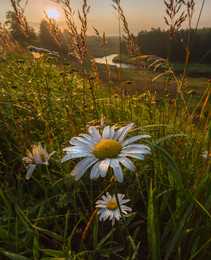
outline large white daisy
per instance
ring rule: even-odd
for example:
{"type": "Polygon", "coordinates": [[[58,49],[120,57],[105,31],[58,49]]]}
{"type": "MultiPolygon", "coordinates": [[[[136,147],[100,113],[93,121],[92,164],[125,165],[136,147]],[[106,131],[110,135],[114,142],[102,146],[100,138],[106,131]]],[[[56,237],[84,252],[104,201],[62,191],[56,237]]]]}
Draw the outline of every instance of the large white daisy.
{"type": "Polygon", "coordinates": [[[73,158],[86,157],[78,163],[72,171],[71,174],[77,180],[81,178],[87,169],[93,165],[90,175],[90,179],[95,179],[99,177],[99,176],[104,177],[106,176],[109,166],[113,168],[114,174],[118,182],[123,182],[123,176],[122,169],[120,163],[131,171],[135,171],[135,166],[131,160],[126,157],[132,157],[141,160],[145,159],[144,158],[143,154],[151,154],[150,150],[151,150],[148,146],[141,144],[131,144],[134,142],[142,138],[149,138],[149,135],[140,135],[129,138],[125,140],[125,138],[129,130],[133,127],[134,123],[131,123],[126,126],[121,128],[115,132],[115,126],[106,126],[103,130],[102,137],[99,131],[94,127],[89,127],[88,131],[91,135],[82,134],[78,137],[74,137],[69,141],[72,146],[62,149],[68,153],[62,158],[61,163],[73,158]]]}
{"type": "MultiPolygon", "coordinates": [[[[97,213],[97,214],[101,215],[99,217],[100,222],[103,219],[104,222],[109,216],[109,220],[112,220],[112,225],[114,225],[115,221],[115,219],[119,220],[121,218],[120,209],[119,211],[117,200],[115,195],[111,196],[107,191],[106,196],[102,196],[102,199],[104,200],[98,200],[96,203],[96,208],[100,208],[97,213]]],[[[127,211],[131,212],[132,210],[131,208],[124,205],[122,205],[131,200],[128,199],[124,200],[125,195],[123,194],[118,194],[118,199],[122,214],[127,214],[127,211]]]]}
{"type": "Polygon", "coordinates": [[[29,169],[27,170],[26,179],[29,180],[36,166],[36,165],[40,164],[49,165],[49,162],[48,162],[50,158],[56,151],[51,152],[53,153],[48,154],[47,150],[46,152],[46,147],[43,148],[40,142],[39,141],[38,145],[32,145],[32,154],[28,149],[26,153],[27,155],[28,156],[21,159],[26,163],[28,163],[28,166],[25,168],[29,169]]]}

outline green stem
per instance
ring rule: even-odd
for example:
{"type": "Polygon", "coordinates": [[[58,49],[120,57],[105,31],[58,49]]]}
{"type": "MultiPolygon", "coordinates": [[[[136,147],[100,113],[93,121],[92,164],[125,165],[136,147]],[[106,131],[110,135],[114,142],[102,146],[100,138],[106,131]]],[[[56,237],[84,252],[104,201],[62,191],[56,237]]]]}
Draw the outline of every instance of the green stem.
{"type": "MultiPolygon", "coordinates": [[[[117,203],[120,213],[122,220],[122,222],[124,226],[127,236],[127,240],[129,237],[129,232],[124,220],[124,218],[121,208],[118,197],[118,192],[117,187],[116,180],[113,181],[114,187],[115,195],[117,203]]],[[[129,245],[129,243],[127,243],[128,248],[128,252],[130,256],[131,249],[129,245]]]]}

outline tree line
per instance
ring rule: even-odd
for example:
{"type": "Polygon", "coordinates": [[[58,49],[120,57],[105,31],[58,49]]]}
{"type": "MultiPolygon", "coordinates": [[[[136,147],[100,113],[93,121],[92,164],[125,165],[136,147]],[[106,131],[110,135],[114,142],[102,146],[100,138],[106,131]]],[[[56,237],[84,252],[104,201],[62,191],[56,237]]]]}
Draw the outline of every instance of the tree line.
{"type": "MultiPolygon", "coordinates": [[[[169,33],[167,30],[155,29],[153,28],[149,31],[140,31],[137,36],[133,36],[134,40],[139,47],[142,55],[155,55],[164,58],[169,58],[170,61],[175,62],[185,62],[186,52],[187,47],[188,35],[189,33],[190,40],[190,44],[187,51],[190,51],[190,61],[193,62],[211,63],[211,28],[203,28],[196,31],[194,29],[188,30],[181,30],[175,33],[171,41],[169,38],[169,33]]],[[[126,55],[127,51],[126,45],[123,41],[122,46],[123,51],[126,55]]]]}
{"type": "MultiPolygon", "coordinates": [[[[184,62],[186,54],[186,45],[189,32],[190,34],[190,44],[189,48],[190,54],[190,62],[211,63],[211,28],[203,28],[196,31],[192,29],[190,32],[187,30],[181,30],[176,32],[172,40],[169,39],[169,33],[167,30],[155,29],[153,28],[149,31],[143,30],[138,33],[137,36],[133,36],[133,39],[140,48],[142,55],[155,55],[164,58],[169,58],[173,62],[184,62]]],[[[15,15],[12,11],[8,11],[6,17],[6,23],[12,36],[21,46],[25,47],[29,44],[48,49],[52,51],[56,51],[60,53],[62,57],[68,57],[68,44],[70,44],[67,30],[60,31],[62,41],[62,45],[58,47],[47,28],[47,23],[44,19],[40,23],[39,33],[36,33],[32,27],[29,28],[29,36],[27,40],[26,36],[21,32],[16,20],[15,15]]],[[[97,36],[89,36],[87,39],[87,43],[94,56],[102,56],[105,54],[100,45],[97,36]]],[[[107,37],[108,45],[108,49],[107,54],[118,53],[119,49],[119,37],[107,37]]],[[[121,47],[122,53],[127,54],[126,42],[122,41],[122,45],[121,47]]]]}

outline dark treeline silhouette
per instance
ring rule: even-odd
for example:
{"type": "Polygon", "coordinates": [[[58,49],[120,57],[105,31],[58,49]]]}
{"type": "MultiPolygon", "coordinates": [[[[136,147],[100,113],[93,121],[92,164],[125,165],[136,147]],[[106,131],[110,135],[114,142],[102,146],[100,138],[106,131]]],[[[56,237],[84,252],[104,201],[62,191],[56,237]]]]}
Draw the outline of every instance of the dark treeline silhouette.
{"type": "MultiPolygon", "coordinates": [[[[151,29],[151,31],[143,31],[139,32],[137,36],[134,36],[134,39],[140,48],[143,55],[155,55],[163,58],[169,58],[173,62],[185,62],[186,52],[185,50],[188,37],[188,30],[181,30],[178,32],[176,32],[172,40],[169,40],[169,32],[158,28],[159,29],[151,29]],[[168,53],[170,53],[170,56],[168,57],[168,53]],[[170,47],[170,51],[168,51],[170,47]]],[[[189,48],[190,52],[190,62],[196,62],[211,63],[211,28],[203,28],[196,31],[191,29],[190,33],[190,44],[189,48]]],[[[127,52],[125,44],[123,43],[122,49],[125,54],[127,52]]]]}
{"type": "MultiPolygon", "coordinates": [[[[188,36],[188,30],[181,30],[175,34],[171,42],[169,39],[169,32],[164,30],[152,28],[150,31],[140,31],[137,36],[133,36],[135,41],[140,48],[143,55],[155,55],[164,58],[169,58],[173,62],[184,62],[186,54],[185,47],[188,36]],[[168,52],[171,55],[168,57],[168,52]]],[[[29,29],[29,35],[28,40],[20,29],[17,23],[14,12],[8,11],[6,17],[6,23],[13,37],[22,47],[26,47],[30,45],[36,45],[34,46],[45,48],[51,51],[55,51],[59,52],[61,56],[66,58],[68,55],[68,44],[72,44],[68,40],[68,32],[66,29],[59,32],[61,33],[62,45],[58,47],[47,28],[45,19],[41,21],[39,31],[37,34],[31,26],[29,29]]],[[[190,62],[211,63],[211,28],[203,28],[196,31],[192,30],[190,32],[190,62]]],[[[119,52],[119,37],[107,37],[108,47],[106,54],[101,47],[97,36],[89,36],[87,39],[87,44],[93,55],[96,57],[107,55],[119,52]]],[[[127,54],[126,42],[122,41],[122,53],[127,54]]]]}

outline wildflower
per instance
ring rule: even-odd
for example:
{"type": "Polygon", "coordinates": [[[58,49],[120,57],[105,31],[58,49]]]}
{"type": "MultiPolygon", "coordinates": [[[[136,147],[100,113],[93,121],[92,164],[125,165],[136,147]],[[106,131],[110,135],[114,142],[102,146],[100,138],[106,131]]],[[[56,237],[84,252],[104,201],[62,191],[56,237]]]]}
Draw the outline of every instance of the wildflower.
{"type": "Polygon", "coordinates": [[[60,56],[58,52],[51,51],[53,52],[49,53],[49,56],[57,57],[61,57],[60,56]]]}
{"type": "MultiPolygon", "coordinates": [[[[99,219],[101,222],[102,218],[104,222],[109,216],[109,220],[112,220],[112,225],[114,225],[115,221],[115,219],[119,220],[121,217],[120,211],[118,205],[115,195],[111,196],[108,192],[106,192],[106,196],[102,196],[102,199],[104,200],[98,200],[96,203],[96,208],[101,208],[97,213],[99,216],[100,214],[99,219]]],[[[127,211],[131,212],[132,210],[131,208],[124,205],[122,205],[131,200],[127,199],[122,199],[126,196],[123,194],[118,194],[118,197],[119,205],[123,214],[128,214],[127,211]]]]}
{"type": "Polygon", "coordinates": [[[33,171],[34,171],[35,167],[39,164],[43,164],[48,166],[49,165],[48,161],[53,154],[57,152],[55,151],[51,152],[53,153],[48,154],[45,147],[43,148],[40,142],[39,141],[38,145],[32,145],[32,154],[28,149],[26,153],[27,155],[27,157],[24,157],[22,160],[27,163],[30,164],[26,167],[28,170],[26,175],[26,179],[29,180],[33,171]]]}
{"type": "Polygon", "coordinates": [[[22,59],[17,59],[16,62],[19,63],[24,63],[26,62],[22,59]]]}
{"type": "Polygon", "coordinates": [[[129,130],[133,127],[134,123],[131,123],[126,126],[121,128],[115,133],[115,126],[106,126],[103,131],[102,136],[100,134],[98,130],[94,127],[89,127],[88,131],[90,135],[85,134],[81,134],[82,137],[74,137],[70,140],[70,144],[75,146],[64,148],[66,149],[62,149],[67,152],[67,155],[63,157],[62,162],[66,161],[73,158],[87,157],[78,163],[72,171],[70,175],[75,176],[76,180],[80,179],[87,169],[93,165],[94,165],[90,173],[90,178],[95,179],[99,177],[99,176],[104,177],[106,176],[109,166],[113,167],[114,174],[118,182],[123,182],[123,175],[120,163],[122,164],[130,170],[133,171],[135,170],[135,166],[132,161],[126,157],[131,157],[136,158],[140,160],[144,160],[143,154],[151,154],[150,150],[151,150],[148,146],[140,144],[131,144],[134,142],[142,138],[149,138],[149,135],[140,135],[133,137],[124,140],[129,130]]]}
{"type": "Polygon", "coordinates": [[[202,153],[202,157],[205,159],[210,158],[211,156],[211,154],[208,153],[208,151],[204,151],[206,152],[202,153]]]}

